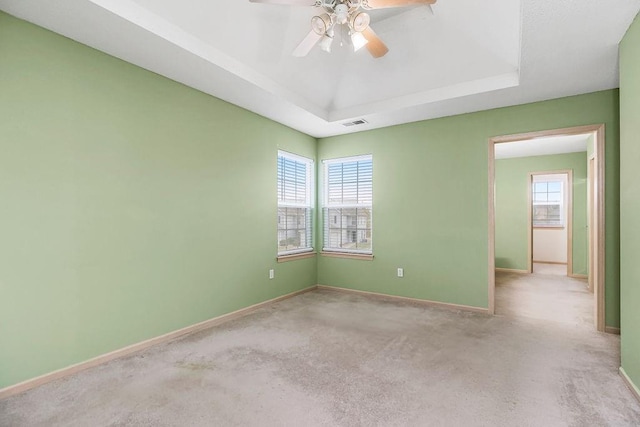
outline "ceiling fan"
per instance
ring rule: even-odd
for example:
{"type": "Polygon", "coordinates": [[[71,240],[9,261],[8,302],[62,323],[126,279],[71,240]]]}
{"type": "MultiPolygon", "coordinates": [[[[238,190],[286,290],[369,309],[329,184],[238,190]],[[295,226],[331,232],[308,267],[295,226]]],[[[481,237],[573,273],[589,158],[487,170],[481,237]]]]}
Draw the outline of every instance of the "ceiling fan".
{"type": "Polygon", "coordinates": [[[389,50],[369,25],[371,16],[362,10],[369,10],[410,6],[435,4],[436,0],[249,0],[255,3],[318,7],[324,9],[324,13],[311,17],[311,31],[295,49],[293,55],[299,57],[305,57],[318,42],[320,47],[323,51],[330,52],[335,32],[336,25],[346,26],[354,51],[366,46],[371,55],[376,58],[384,56],[389,50]]]}

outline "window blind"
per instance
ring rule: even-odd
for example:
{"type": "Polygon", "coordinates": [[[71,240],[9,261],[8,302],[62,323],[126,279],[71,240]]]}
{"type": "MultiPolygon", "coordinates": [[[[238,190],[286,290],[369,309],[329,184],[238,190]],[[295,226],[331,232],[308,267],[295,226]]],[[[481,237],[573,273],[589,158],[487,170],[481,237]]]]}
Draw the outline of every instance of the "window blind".
{"type": "Polygon", "coordinates": [[[283,255],[309,251],[313,250],[312,237],[313,184],[313,160],[282,151],[278,151],[277,172],[278,222],[277,226],[278,234],[278,255],[283,255]]]}
{"type": "Polygon", "coordinates": [[[325,161],[325,179],[323,215],[323,229],[324,241],[323,250],[329,251],[350,252],[372,254],[372,211],[373,189],[373,161],[371,155],[349,158],[337,159],[325,161]]]}

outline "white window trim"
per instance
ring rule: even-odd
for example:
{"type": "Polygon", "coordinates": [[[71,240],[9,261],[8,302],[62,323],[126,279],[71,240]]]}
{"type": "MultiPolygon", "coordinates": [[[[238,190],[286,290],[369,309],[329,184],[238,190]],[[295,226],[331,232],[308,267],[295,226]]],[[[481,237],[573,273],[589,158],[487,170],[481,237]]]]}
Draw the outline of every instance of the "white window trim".
{"type": "Polygon", "coordinates": [[[313,159],[302,156],[283,150],[278,150],[276,159],[283,157],[302,163],[305,163],[309,166],[307,172],[307,191],[309,203],[308,204],[284,202],[277,200],[277,209],[282,208],[306,208],[310,209],[311,228],[310,232],[311,246],[306,248],[302,248],[283,251],[277,251],[277,257],[287,257],[298,254],[310,253],[315,251],[314,230],[315,202],[315,163],[313,159]]]}
{"type": "Polygon", "coordinates": [[[360,161],[369,160],[373,160],[373,155],[371,154],[365,154],[363,155],[344,157],[329,159],[322,160],[322,163],[326,165],[334,164],[339,163],[346,163],[360,161]]]}
{"type": "MultiPolygon", "coordinates": [[[[341,248],[329,248],[325,247],[326,242],[324,238],[326,237],[325,231],[327,226],[324,220],[324,209],[336,208],[340,209],[359,208],[369,208],[373,213],[373,200],[371,204],[337,204],[335,203],[329,204],[328,199],[329,178],[328,169],[330,165],[362,161],[373,161],[373,154],[336,158],[323,160],[323,182],[322,213],[323,222],[322,226],[323,244],[322,252],[326,253],[337,254],[371,255],[373,255],[373,237],[372,240],[372,245],[370,250],[347,249],[341,248]]],[[[372,234],[374,227],[372,214],[371,223],[371,228],[372,234]]]]}

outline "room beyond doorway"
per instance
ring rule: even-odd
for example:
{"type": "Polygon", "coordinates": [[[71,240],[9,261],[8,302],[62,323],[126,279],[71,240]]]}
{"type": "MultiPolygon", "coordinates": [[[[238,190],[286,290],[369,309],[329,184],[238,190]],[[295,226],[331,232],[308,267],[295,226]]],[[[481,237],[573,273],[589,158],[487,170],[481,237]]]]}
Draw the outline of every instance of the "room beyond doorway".
{"type": "MultiPolygon", "coordinates": [[[[573,188],[573,169],[566,170],[533,172],[529,172],[528,223],[529,242],[528,259],[528,269],[530,273],[545,265],[559,265],[564,266],[565,275],[575,277],[573,265],[574,254],[573,233],[573,210],[574,205],[573,188]]],[[[588,208],[585,197],[578,197],[579,201],[586,202],[578,204],[582,211],[582,221],[586,220],[588,208]]],[[[587,233],[583,231],[581,244],[588,246],[589,241],[587,233]]],[[[580,278],[587,273],[588,268],[586,264],[579,267],[583,270],[580,278]]],[[[588,248],[582,248],[584,253],[582,258],[587,261],[588,248]]],[[[586,173],[586,166],[582,172],[586,173]]]]}
{"type": "MultiPolygon", "coordinates": [[[[532,227],[526,225],[531,223],[532,212],[529,208],[532,203],[526,203],[527,196],[523,195],[532,182],[529,174],[529,181],[518,179],[513,181],[513,187],[517,190],[514,197],[499,195],[496,189],[496,154],[497,144],[502,147],[515,146],[514,142],[523,142],[527,149],[532,151],[532,157],[539,156],[584,151],[584,149],[562,150],[563,145],[557,142],[563,138],[577,141],[586,136],[589,147],[579,160],[579,166],[560,167],[555,169],[581,170],[580,177],[575,176],[575,182],[583,187],[579,191],[584,197],[584,212],[572,217],[574,221],[572,232],[581,234],[578,238],[579,246],[568,243],[567,258],[569,276],[587,280],[588,274],[592,276],[594,299],[594,322],[598,331],[605,331],[604,294],[604,152],[604,125],[592,125],[572,128],[533,132],[524,134],[502,136],[489,139],[489,261],[489,313],[496,313],[496,271],[528,274],[533,273],[532,227]],[[504,214],[513,211],[521,212],[520,216],[508,227],[495,228],[497,221],[504,219],[504,214]],[[505,201],[514,203],[512,207],[501,209],[496,202],[505,201]],[[592,173],[587,177],[588,169],[592,173]]],[[[545,167],[537,169],[549,171],[554,167],[545,167]]],[[[516,153],[510,157],[527,157],[516,153]]],[[[529,189],[529,197],[533,197],[529,189]]]]}

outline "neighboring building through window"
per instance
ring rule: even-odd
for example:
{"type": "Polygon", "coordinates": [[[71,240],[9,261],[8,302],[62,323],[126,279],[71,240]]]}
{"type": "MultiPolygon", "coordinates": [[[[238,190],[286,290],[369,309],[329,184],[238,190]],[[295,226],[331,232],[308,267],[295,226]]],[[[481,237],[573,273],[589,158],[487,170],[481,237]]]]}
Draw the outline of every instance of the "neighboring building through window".
{"type": "Polygon", "coordinates": [[[313,251],[312,232],[313,202],[313,160],[282,151],[278,151],[277,172],[278,217],[277,221],[278,239],[278,255],[285,255],[313,251]]]}
{"type": "Polygon", "coordinates": [[[324,161],[324,174],[325,180],[323,200],[324,251],[350,252],[368,254],[372,254],[372,155],[336,159],[324,161]]]}
{"type": "Polygon", "coordinates": [[[536,181],[532,183],[532,218],[534,227],[560,227],[564,226],[564,206],[563,181],[536,181]]]}

